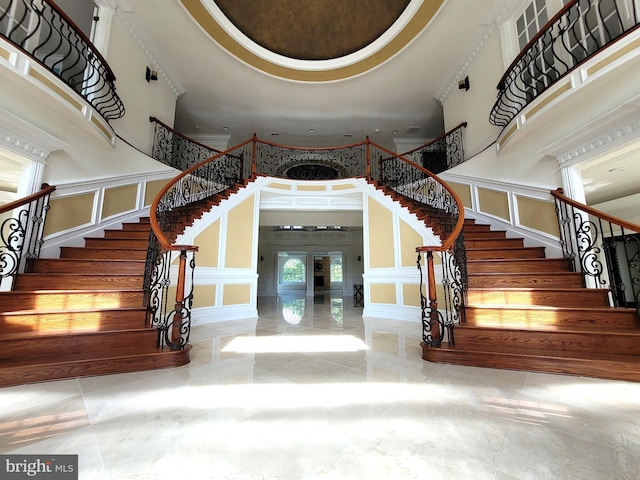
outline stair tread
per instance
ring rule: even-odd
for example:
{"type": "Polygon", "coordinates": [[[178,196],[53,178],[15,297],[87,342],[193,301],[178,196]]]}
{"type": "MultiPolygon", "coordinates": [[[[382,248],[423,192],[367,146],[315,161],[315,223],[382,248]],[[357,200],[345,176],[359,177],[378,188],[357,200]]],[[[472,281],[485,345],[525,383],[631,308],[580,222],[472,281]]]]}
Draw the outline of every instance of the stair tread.
{"type": "MultiPolygon", "coordinates": [[[[155,333],[157,329],[147,326],[141,326],[134,328],[124,328],[122,327],[106,331],[86,331],[86,330],[70,333],[66,331],[45,331],[44,333],[34,332],[28,332],[6,333],[0,334],[0,341],[6,341],[27,340],[36,338],[40,339],[47,338],[51,338],[89,336],[104,334],[112,335],[121,333],[129,335],[134,333],[149,332],[155,333]]],[[[144,345],[140,344],[141,348],[144,345]]]]}
{"type": "Polygon", "coordinates": [[[49,310],[45,308],[41,309],[19,310],[13,310],[4,312],[0,312],[0,318],[2,317],[22,315],[50,314],[69,313],[89,313],[93,312],[100,313],[112,311],[116,311],[120,312],[125,311],[146,311],[145,306],[135,307],[104,307],[96,306],[96,307],[77,309],[73,309],[65,308],[64,310],[60,309],[53,309],[49,310]]]}
{"type": "MultiPolygon", "coordinates": [[[[527,332],[549,332],[569,334],[583,334],[585,333],[599,335],[603,335],[602,331],[597,330],[590,326],[573,326],[563,325],[559,326],[551,325],[542,325],[537,324],[533,325],[470,325],[458,326],[462,329],[469,330],[478,330],[487,331],[496,330],[500,331],[527,332]]],[[[610,330],[605,333],[608,335],[639,337],[640,340],[640,331],[636,328],[619,328],[621,329],[610,330]]]]}
{"type": "MultiPolygon", "coordinates": [[[[139,346],[135,348],[114,350],[112,355],[107,355],[103,352],[97,352],[93,354],[83,353],[65,353],[58,355],[53,360],[50,356],[35,356],[5,359],[0,359],[0,368],[8,368],[20,366],[30,366],[60,364],[70,363],[93,362],[98,362],[102,360],[120,359],[144,357],[153,354],[169,354],[174,353],[167,346],[163,350],[154,346],[139,346]]],[[[192,345],[186,345],[184,349],[190,349],[192,345]]]]}
{"type": "Polygon", "coordinates": [[[467,303],[465,308],[486,309],[507,309],[511,310],[515,309],[524,310],[542,310],[565,311],[584,311],[608,313],[617,312],[628,312],[633,313],[637,311],[632,308],[604,306],[595,306],[575,307],[557,306],[535,305],[505,304],[485,304],[467,303]]]}

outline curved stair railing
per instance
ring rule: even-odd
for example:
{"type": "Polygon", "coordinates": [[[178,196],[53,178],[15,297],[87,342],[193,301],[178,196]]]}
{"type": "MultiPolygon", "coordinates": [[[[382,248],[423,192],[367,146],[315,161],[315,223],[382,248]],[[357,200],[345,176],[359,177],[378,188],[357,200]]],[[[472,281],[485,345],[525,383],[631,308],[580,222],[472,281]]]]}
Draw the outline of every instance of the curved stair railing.
{"type": "Polygon", "coordinates": [[[43,183],[40,191],[26,197],[4,205],[0,207],[0,290],[11,290],[17,274],[29,272],[31,267],[31,261],[38,258],[43,244],[43,235],[46,216],[49,209],[49,201],[51,193],[57,188],[43,183]]]}
{"type": "Polygon", "coordinates": [[[490,114],[490,122],[494,125],[504,127],[523,109],[564,76],[573,70],[586,60],[640,26],[640,11],[635,0],[571,0],[528,43],[508,68],[498,84],[498,98],[490,114]]]}
{"type": "Polygon", "coordinates": [[[465,160],[462,137],[462,129],[467,127],[467,122],[463,122],[449,131],[437,138],[421,146],[400,154],[401,156],[410,160],[437,175],[464,162],[465,160]]]}
{"type": "Polygon", "coordinates": [[[82,97],[107,121],[123,117],[125,111],[123,103],[116,93],[114,74],[104,58],[78,26],[51,0],[30,1],[24,0],[6,0],[0,3],[0,35],[27,54],[68,85],[74,92],[82,97]]]}
{"type": "Polygon", "coordinates": [[[156,160],[162,163],[177,169],[183,171],[221,152],[214,148],[198,142],[180,133],[154,117],[150,117],[150,122],[154,124],[154,133],[153,146],[151,156],[156,160]]]}
{"type": "Polygon", "coordinates": [[[199,247],[191,245],[182,245],[174,243],[181,232],[200,215],[209,208],[215,195],[226,191],[243,179],[243,161],[247,145],[252,144],[250,140],[232,149],[218,154],[186,170],[176,177],[159,192],[152,203],[150,210],[151,232],[146,262],[144,283],[145,303],[148,313],[148,323],[158,330],[158,347],[168,346],[172,350],[182,349],[187,345],[190,333],[191,315],[191,306],[193,298],[193,277],[195,269],[195,253],[199,247]],[[169,297],[171,290],[175,288],[175,302],[169,297]],[[172,271],[172,266],[177,257],[177,273],[172,271]],[[187,279],[189,271],[191,280],[189,285],[187,279]]]}
{"type": "Polygon", "coordinates": [[[151,206],[150,219],[152,228],[147,259],[144,286],[150,324],[159,330],[159,344],[174,349],[183,349],[189,338],[196,246],[173,244],[183,229],[226,194],[251,178],[261,175],[303,180],[328,180],[342,178],[363,177],[396,196],[406,206],[420,213],[421,218],[443,239],[440,246],[421,246],[417,248],[421,282],[420,288],[424,343],[434,346],[441,344],[446,327],[453,340],[453,326],[461,320],[466,288],[466,259],[462,234],[464,211],[461,201],[454,191],[433,173],[412,161],[371,142],[368,137],[364,142],[337,147],[294,147],[261,140],[255,134],[252,138],[224,152],[219,153],[186,170],[170,182],[156,197],[151,206]],[[445,314],[439,312],[435,281],[433,252],[442,253],[445,282],[445,314]],[[428,298],[423,294],[421,254],[425,254],[429,281],[428,298]],[[178,257],[177,276],[172,274],[171,265],[178,257]],[[168,297],[173,284],[176,291],[175,303],[168,297]],[[191,273],[190,286],[187,278],[189,269],[191,273]]]}
{"type": "Polygon", "coordinates": [[[441,245],[417,247],[417,266],[420,272],[421,315],[423,328],[422,339],[425,345],[435,347],[442,343],[446,330],[450,344],[454,344],[454,326],[464,321],[464,311],[465,297],[468,285],[466,270],[466,256],[463,237],[464,209],[462,201],[451,188],[434,174],[418,164],[399,155],[391,154],[391,156],[380,159],[380,182],[409,200],[409,210],[417,211],[441,238],[441,245]],[[444,291],[444,302],[439,305],[437,297],[434,252],[441,256],[442,272],[442,283],[444,291]],[[426,274],[428,282],[426,296],[423,286],[422,254],[425,255],[426,274]]]}
{"type": "Polygon", "coordinates": [[[638,325],[640,329],[640,226],[614,217],[575,201],[564,195],[561,188],[551,192],[555,200],[560,234],[560,242],[564,257],[569,259],[574,271],[582,273],[587,286],[594,288],[609,289],[611,306],[619,307],[635,308],[638,313],[638,325]]]}

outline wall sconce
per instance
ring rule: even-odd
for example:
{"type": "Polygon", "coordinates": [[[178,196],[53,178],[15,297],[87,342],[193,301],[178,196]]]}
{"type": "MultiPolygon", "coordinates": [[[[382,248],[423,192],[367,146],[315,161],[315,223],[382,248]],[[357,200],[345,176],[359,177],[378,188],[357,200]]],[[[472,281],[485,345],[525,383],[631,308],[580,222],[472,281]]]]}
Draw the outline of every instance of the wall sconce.
{"type": "Polygon", "coordinates": [[[459,88],[460,90],[465,89],[463,90],[468,91],[470,87],[469,78],[467,75],[464,80],[460,80],[459,83],[459,88]]]}
{"type": "Polygon", "coordinates": [[[145,78],[147,82],[150,82],[151,80],[156,81],[158,80],[158,76],[157,71],[153,70],[151,70],[147,65],[146,70],[145,78]]]}
{"type": "Polygon", "coordinates": [[[359,263],[360,262],[361,262],[362,259],[361,255],[358,255],[357,259],[359,263]]]}

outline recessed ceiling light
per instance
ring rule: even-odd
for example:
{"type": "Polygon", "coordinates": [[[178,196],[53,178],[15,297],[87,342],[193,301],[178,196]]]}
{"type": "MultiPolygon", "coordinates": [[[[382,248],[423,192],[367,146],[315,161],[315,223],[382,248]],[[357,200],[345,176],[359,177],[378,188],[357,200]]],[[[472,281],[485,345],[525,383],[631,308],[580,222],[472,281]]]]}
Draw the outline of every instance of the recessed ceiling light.
{"type": "Polygon", "coordinates": [[[312,128],[310,128],[309,131],[309,133],[313,133],[316,131],[312,128]]]}
{"type": "Polygon", "coordinates": [[[394,134],[398,134],[398,130],[394,130],[393,129],[392,134],[396,135],[394,134]]]}
{"type": "Polygon", "coordinates": [[[270,135],[273,136],[279,136],[279,132],[270,132],[270,135]]]}
{"type": "Polygon", "coordinates": [[[199,125],[194,125],[195,130],[196,129],[199,129],[200,128],[199,125]]]}
{"type": "Polygon", "coordinates": [[[344,137],[352,137],[352,134],[350,133],[346,133],[345,132],[344,137]]]}
{"type": "Polygon", "coordinates": [[[376,134],[380,132],[380,130],[381,129],[378,128],[374,129],[374,133],[376,133],[376,134]]]}
{"type": "Polygon", "coordinates": [[[229,127],[228,126],[224,126],[223,129],[224,131],[228,131],[229,129],[229,127]]]}

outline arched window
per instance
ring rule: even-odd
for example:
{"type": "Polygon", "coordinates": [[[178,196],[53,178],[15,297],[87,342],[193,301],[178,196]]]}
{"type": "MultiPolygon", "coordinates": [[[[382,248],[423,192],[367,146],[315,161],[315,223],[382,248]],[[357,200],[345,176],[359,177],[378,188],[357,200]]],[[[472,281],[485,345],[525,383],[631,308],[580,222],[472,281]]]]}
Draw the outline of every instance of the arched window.
{"type": "Polygon", "coordinates": [[[282,276],[283,282],[290,283],[301,283],[305,282],[305,265],[303,261],[297,258],[292,258],[287,260],[284,264],[282,268],[282,276]]]}
{"type": "Polygon", "coordinates": [[[330,282],[342,282],[343,278],[342,258],[336,258],[331,262],[330,269],[330,282]]]}

